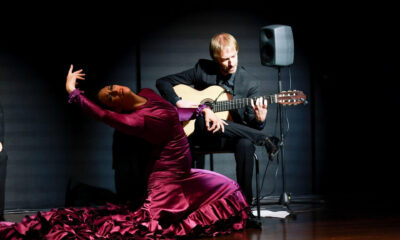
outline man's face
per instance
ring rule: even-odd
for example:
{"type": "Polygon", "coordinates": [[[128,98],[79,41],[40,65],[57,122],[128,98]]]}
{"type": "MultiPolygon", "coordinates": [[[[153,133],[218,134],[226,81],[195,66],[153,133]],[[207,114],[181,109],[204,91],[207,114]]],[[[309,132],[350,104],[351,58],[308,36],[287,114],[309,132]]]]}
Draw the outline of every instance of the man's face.
{"type": "Polygon", "coordinates": [[[235,73],[237,69],[238,59],[238,53],[235,48],[234,46],[226,46],[220,53],[220,55],[216,60],[220,66],[220,70],[222,74],[222,75],[226,75],[235,73]]]}

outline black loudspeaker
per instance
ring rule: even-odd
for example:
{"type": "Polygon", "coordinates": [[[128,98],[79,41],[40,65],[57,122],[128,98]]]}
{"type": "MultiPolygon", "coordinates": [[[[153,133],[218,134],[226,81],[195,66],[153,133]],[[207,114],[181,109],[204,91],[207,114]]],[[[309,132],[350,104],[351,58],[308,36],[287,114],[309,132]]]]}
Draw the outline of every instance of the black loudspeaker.
{"type": "Polygon", "coordinates": [[[288,66],[293,64],[294,56],[294,48],[293,35],[292,30],[290,26],[282,25],[270,25],[261,28],[260,33],[260,53],[261,61],[262,65],[275,67],[288,66]]]}

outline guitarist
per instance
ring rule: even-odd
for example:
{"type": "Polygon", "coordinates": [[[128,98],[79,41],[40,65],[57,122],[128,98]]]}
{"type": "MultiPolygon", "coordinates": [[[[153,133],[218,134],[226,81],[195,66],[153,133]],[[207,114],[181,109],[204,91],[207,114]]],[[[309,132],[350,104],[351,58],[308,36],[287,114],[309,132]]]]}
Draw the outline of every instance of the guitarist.
{"type": "MultiPolygon", "coordinates": [[[[254,144],[266,146],[271,161],[278,150],[277,145],[279,141],[276,137],[268,137],[263,135],[261,131],[264,127],[267,114],[267,101],[259,98],[249,107],[230,111],[232,121],[225,122],[221,120],[205,120],[203,116],[196,119],[194,132],[189,138],[191,145],[195,144],[206,150],[218,150],[227,149],[234,150],[236,163],[236,171],[237,181],[245,195],[249,204],[252,204],[253,195],[252,191],[253,157],[255,150],[254,144]],[[212,121],[212,127],[208,124],[212,121]],[[215,129],[221,129],[215,133],[215,129]]],[[[238,52],[239,48],[236,40],[232,35],[225,33],[216,34],[211,40],[210,45],[210,54],[213,61],[201,59],[193,68],[179,73],[163,77],[157,80],[156,86],[162,96],[170,102],[180,108],[188,108],[198,106],[195,103],[181,100],[174,91],[173,87],[178,84],[192,85],[196,90],[202,90],[212,85],[219,85],[224,88],[236,98],[246,98],[260,96],[258,91],[259,87],[256,80],[242,67],[238,67],[238,52]]],[[[202,156],[202,166],[195,166],[200,168],[204,168],[204,156],[202,156]]],[[[197,161],[198,157],[194,156],[197,161]]]]}

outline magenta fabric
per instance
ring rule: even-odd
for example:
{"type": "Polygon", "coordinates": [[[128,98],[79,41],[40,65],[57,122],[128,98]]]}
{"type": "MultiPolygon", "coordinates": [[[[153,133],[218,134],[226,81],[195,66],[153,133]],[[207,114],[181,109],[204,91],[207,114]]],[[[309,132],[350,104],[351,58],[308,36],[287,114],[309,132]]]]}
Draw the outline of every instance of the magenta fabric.
{"type": "Polygon", "coordinates": [[[79,89],[74,91],[70,94],[70,102],[78,105],[86,112],[96,118],[123,132],[138,136],[153,144],[152,158],[147,170],[148,174],[148,183],[147,196],[143,206],[134,211],[127,205],[110,205],[93,208],[64,208],[56,209],[46,212],[40,212],[33,216],[26,217],[19,223],[0,222],[0,239],[24,239],[28,238],[51,239],[173,239],[179,236],[215,236],[244,228],[248,215],[249,207],[237,183],[221,174],[205,170],[191,169],[191,157],[188,141],[179,120],[186,120],[199,114],[199,110],[193,109],[178,109],[158,95],[152,89],[144,89],[138,94],[149,100],[130,114],[122,114],[102,109],[86,98],[79,89]]]}

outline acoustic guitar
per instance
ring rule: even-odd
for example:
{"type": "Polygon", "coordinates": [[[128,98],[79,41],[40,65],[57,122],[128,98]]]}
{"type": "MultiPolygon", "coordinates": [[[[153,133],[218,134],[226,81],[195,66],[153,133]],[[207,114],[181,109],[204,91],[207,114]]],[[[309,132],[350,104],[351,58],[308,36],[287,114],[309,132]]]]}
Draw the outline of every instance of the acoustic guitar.
{"type": "MultiPolygon", "coordinates": [[[[247,98],[233,99],[232,95],[227,92],[223,87],[215,85],[209,87],[203,90],[197,90],[189,86],[182,84],[180,84],[173,87],[177,95],[183,100],[193,102],[199,104],[205,104],[209,106],[220,119],[229,120],[229,110],[243,108],[250,105],[251,107],[251,98],[254,102],[259,97],[247,98]]],[[[260,96],[267,100],[268,104],[277,103],[283,105],[297,105],[306,102],[306,95],[301,91],[296,90],[290,91],[283,91],[280,93],[267,96],[260,96]]],[[[182,125],[187,136],[190,136],[194,131],[194,124],[195,120],[184,121],[182,125]]]]}

